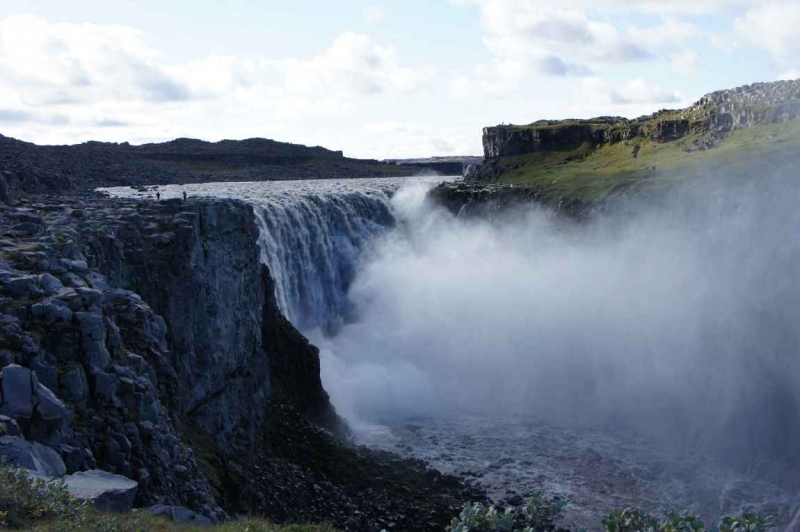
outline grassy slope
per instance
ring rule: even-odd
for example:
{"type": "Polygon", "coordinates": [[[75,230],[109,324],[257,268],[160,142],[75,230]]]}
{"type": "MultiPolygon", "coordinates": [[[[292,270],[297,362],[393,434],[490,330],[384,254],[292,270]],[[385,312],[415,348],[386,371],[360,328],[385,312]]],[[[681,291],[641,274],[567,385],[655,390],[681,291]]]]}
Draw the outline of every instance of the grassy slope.
{"type": "Polygon", "coordinates": [[[337,532],[336,528],[326,525],[311,526],[299,525],[275,525],[263,520],[251,519],[236,521],[211,527],[201,527],[177,524],[167,519],[143,515],[136,512],[121,515],[103,514],[91,511],[87,516],[86,520],[80,525],[74,523],[55,520],[40,524],[24,530],[32,532],[337,532]]]}
{"type": "Polygon", "coordinates": [[[766,171],[800,163],[800,119],[789,122],[736,130],[714,148],[704,151],[685,152],[695,148],[695,141],[703,141],[696,134],[674,142],[660,143],[649,141],[641,137],[592,150],[591,146],[585,145],[575,150],[527,155],[503,159],[499,162],[500,176],[493,182],[530,186],[549,196],[585,199],[602,199],[633,191],[654,192],[667,188],[680,181],[713,174],[741,177],[743,173],[752,173],[755,168],[766,171]],[[633,154],[635,145],[641,146],[637,158],[633,154]]]}

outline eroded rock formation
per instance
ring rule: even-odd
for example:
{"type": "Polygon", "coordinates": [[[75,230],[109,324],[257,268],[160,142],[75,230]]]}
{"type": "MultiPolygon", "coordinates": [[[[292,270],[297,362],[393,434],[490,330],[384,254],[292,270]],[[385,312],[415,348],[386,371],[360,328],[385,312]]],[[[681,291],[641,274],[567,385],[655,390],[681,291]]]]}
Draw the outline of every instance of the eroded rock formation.
{"type": "Polygon", "coordinates": [[[692,106],[682,110],[666,110],[632,120],[620,117],[601,117],[587,120],[539,121],[526,126],[506,125],[483,128],[484,157],[489,161],[501,158],[541,152],[574,150],[584,144],[591,148],[602,144],[620,142],[639,136],[658,142],[670,142],[695,133],[706,133],[710,135],[723,135],[731,130],[791,120],[800,117],[800,80],[769,83],[760,83],[712,93],[705,96],[692,106]]]}

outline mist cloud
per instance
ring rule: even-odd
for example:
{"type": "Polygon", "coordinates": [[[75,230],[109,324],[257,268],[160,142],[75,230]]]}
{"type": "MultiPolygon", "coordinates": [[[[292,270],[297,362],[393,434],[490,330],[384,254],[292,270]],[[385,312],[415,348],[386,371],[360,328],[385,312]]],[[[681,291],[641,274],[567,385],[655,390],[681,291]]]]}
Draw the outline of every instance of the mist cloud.
{"type": "Polygon", "coordinates": [[[587,224],[570,224],[543,211],[529,210],[493,222],[458,219],[423,202],[423,189],[402,190],[393,201],[406,222],[377,245],[350,291],[360,319],[332,339],[322,339],[324,382],[339,410],[356,422],[377,423],[424,417],[477,413],[490,416],[521,415],[561,422],[626,426],[657,436],[665,443],[700,445],[748,464],[797,456],[792,444],[800,431],[800,365],[796,364],[800,338],[800,284],[798,280],[800,214],[797,209],[800,191],[792,178],[775,179],[748,186],[724,181],[683,191],[657,208],[634,209],[624,217],[600,217],[587,224]]]}

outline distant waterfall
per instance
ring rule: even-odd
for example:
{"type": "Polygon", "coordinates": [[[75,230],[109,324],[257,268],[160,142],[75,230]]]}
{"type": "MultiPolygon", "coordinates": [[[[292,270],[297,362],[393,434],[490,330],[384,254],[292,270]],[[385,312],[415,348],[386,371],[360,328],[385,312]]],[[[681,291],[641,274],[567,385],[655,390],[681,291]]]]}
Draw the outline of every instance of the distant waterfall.
{"type": "Polygon", "coordinates": [[[275,281],[276,299],[284,315],[302,331],[320,327],[327,330],[335,329],[342,324],[347,314],[347,291],[355,276],[359,257],[374,238],[394,226],[395,220],[390,207],[390,190],[366,190],[358,191],[285,196],[258,201],[254,205],[261,231],[262,262],[269,267],[275,281]]]}

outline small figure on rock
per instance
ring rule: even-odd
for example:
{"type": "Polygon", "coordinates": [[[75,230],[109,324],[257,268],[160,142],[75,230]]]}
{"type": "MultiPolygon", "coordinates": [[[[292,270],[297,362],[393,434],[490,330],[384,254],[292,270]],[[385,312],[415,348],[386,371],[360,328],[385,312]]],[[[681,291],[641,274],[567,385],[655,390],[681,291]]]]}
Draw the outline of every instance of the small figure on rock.
{"type": "Polygon", "coordinates": [[[183,201],[186,202],[187,200],[187,195],[186,191],[183,191],[183,201]]]}
{"type": "Polygon", "coordinates": [[[161,201],[160,200],[160,196],[161,198],[160,192],[157,192],[156,194],[157,200],[161,201]]]}

